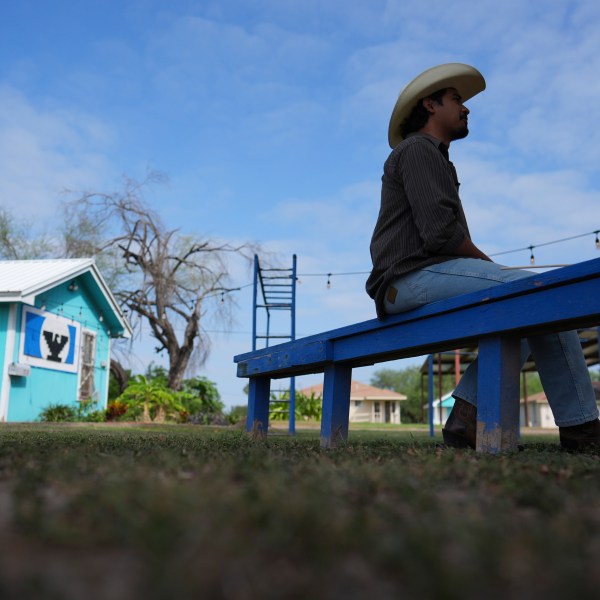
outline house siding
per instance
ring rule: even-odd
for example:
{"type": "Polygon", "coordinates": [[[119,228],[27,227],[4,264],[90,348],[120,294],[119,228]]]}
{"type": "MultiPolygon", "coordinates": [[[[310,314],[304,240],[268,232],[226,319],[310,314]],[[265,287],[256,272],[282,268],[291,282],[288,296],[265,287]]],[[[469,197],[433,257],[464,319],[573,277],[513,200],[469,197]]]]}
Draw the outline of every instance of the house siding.
{"type": "Polygon", "coordinates": [[[400,402],[384,400],[356,400],[352,399],[350,404],[349,421],[356,423],[364,422],[377,423],[389,423],[400,424],[400,402]],[[375,404],[379,402],[379,412],[375,412],[375,404]],[[389,413],[386,418],[386,405],[389,406],[389,413]]]}
{"type": "Polygon", "coordinates": [[[11,392],[7,418],[8,422],[31,421],[39,419],[42,410],[52,404],[76,405],[77,383],[77,374],[69,374],[42,368],[32,367],[30,376],[24,377],[11,377],[11,392]]]}
{"type": "MultiPolygon", "coordinates": [[[[79,356],[82,333],[85,329],[95,334],[94,381],[94,392],[93,397],[99,409],[106,407],[107,401],[110,353],[110,336],[90,295],[81,283],[76,291],[69,290],[69,284],[65,283],[50,290],[36,299],[35,308],[42,313],[49,313],[80,325],[79,334],[75,351],[79,356]]],[[[76,372],[68,372],[31,364],[29,376],[10,376],[10,389],[7,416],[7,421],[33,421],[39,419],[42,410],[52,404],[64,404],[78,407],[81,363],[78,363],[76,372]]],[[[24,305],[20,304],[17,307],[17,325],[14,345],[10,362],[29,363],[29,358],[23,354],[23,331],[24,305]]],[[[4,305],[4,311],[0,313],[0,326],[8,321],[8,306],[4,305]]],[[[0,343],[0,353],[6,344],[0,343]]],[[[4,325],[3,332],[8,328],[4,325]]]]}
{"type": "Polygon", "coordinates": [[[5,361],[6,351],[6,343],[8,326],[9,304],[0,304],[0,366],[4,365],[5,361]]]}

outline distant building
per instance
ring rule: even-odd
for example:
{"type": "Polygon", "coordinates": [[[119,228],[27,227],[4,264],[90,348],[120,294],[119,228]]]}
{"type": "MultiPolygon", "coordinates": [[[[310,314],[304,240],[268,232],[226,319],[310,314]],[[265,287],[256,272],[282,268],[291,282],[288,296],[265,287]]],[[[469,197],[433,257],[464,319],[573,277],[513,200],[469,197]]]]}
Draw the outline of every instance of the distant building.
{"type": "Polygon", "coordinates": [[[106,407],[108,392],[111,338],[131,337],[131,328],[92,259],[0,261],[0,365],[2,369],[0,380],[0,421],[35,421],[44,408],[51,404],[63,404],[75,406],[82,401],[95,401],[98,408],[106,407]]]}
{"type": "MultiPolygon", "coordinates": [[[[451,392],[450,392],[442,396],[440,409],[440,399],[438,398],[434,399],[433,404],[433,421],[434,425],[440,425],[441,422],[444,425],[454,405],[455,400],[451,392]]],[[[424,405],[425,412],[429,410],[429,402],[424,405]]],[[[426,419],[428,422],[428,418],[426,415],[426,419]]]]}
{"type": "MultiPolygon", "coordinates": [[[[349,422],[386,423],[401,424],[401,418],[400,403],[408,398],[404,395],[390,390],[377,388],[357,381],[351,381],[349,422]]],[[[314,395],[322,398],[323,390],[323,384],[318,384],[298,391],[307,396],[314,395]]]]}

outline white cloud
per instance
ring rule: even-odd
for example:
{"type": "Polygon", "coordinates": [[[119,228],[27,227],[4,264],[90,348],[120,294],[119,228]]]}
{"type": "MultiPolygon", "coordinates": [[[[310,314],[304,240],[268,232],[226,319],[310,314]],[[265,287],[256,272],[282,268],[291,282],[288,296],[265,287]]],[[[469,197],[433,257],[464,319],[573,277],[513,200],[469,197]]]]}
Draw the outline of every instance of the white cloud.
{"type": "MultiPolygon", "coordinates": [[[[545,172],[533,171],[523,174],[516,174],[508,168],[496,165],[492,162],[479,160],[471,156],[459,164],[459,178],[463,181],[461,193],[473,237],[486,252],[493,253],[540,244],[591,231],[600,227],[600,214],[597,208],[597,191],[589,186],[589,182],[577,170],[549,171],[545,172]]],[[[568,251],[568,261],[589,259],[595,257],[593,245],[581,242],[568,251]],[[573,255],[579,249],[579,255],[573,255]]],[[[566,262],[560,258],[567,255],[567,246],[557,244],[547,248],[542,252],[547,256],[556,258],[555,262],[566,262]]],[[[526,258],[526,252],[514,256],[508,255],[504,260],[512,262],[526,258]]]]}
{"type": "Polygon", "coordinates": [[[48,217],[54,214],[60,192],[66,188],[81,189],[97,184],[108,171],[108,160],[103,153],[112,137],[112,131],[96,118],[62,108],[37,107],[16,89],[4,86],[0,90],[0,197],[4,206],[15,210],[22,216],[48,217]]]}

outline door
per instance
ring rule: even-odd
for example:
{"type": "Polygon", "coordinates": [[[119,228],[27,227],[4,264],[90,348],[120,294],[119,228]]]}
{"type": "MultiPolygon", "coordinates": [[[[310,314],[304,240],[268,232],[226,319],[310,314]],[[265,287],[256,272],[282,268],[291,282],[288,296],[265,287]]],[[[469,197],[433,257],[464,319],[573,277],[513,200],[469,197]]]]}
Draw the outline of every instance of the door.
{"type": "Polygon", "coordinates": [[[79,400],[85,401],[92,399],[95,390],[94,371],[96,339],[95,334],[84,329],[82,332],[80,371],[79,400]]]}

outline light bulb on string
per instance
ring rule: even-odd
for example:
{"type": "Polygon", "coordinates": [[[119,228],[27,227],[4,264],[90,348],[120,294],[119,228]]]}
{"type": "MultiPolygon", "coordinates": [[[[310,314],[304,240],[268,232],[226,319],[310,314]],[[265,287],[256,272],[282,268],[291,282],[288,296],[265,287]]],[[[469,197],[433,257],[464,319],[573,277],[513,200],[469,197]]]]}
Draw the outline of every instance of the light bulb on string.
{"type": "Polygon", "coordinates": [[[531,246],[529,247],[530,251],[530,264],[533,265],[535,264],[535,257],[533,252],[534,246],[531,246]]]}
{"type": "Polygon", "coordinates": [[[599,236],[600,230],[598,230],[594,232],[595,234],[595,246],[597,250],[600,250],[600,241],[599,236]]]}
{"type": "Polygon", "coordinates": [[[330,279],[332,274],[330,273],[328,273],[327,276],[327,289],[330,289],[331,287],[331,279],[330,279]]]}

